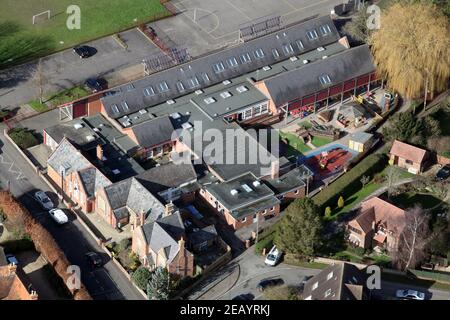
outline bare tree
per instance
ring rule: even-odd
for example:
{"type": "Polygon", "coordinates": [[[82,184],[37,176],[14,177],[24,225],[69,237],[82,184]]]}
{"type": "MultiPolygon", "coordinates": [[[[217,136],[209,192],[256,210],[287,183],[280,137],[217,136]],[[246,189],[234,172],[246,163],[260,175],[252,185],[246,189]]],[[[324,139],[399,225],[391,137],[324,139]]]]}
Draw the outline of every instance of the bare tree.
{"type": "Polygon", "coordinates": [[[35,69],[34,69],[32,77],[32,81],[36,89],[39,101],[41,104],[44,103],[44,98],[46,86],[48,82],[48,79],[44,72],[43,65],[41,59],[39,59],[35,69]]]}
{"type": "Polygon", "coordinates": [[[370,179],[370,177],[365,175],[363,175],[360,180],[361,183],[363,188],[369,183],[370,179]]]}
{"type": "Polygon", "coordinates": [[[388,198],[390,198],[395,188],[396,183],[398,182],[400,178],[400,174],[399,170],[395,167],[392,166],[388,168],[386,172],[387,188],[388,198]]]}
{"type": "Polygon", "coordinates": [[[394,260],[399,268],[406,270],[409,268],[413,268],[417,266],[425,256],[425,248],[428,242],[429,230],[429,215],[419,206],[417,205],[405,212],[405,226],[399,238],[398,248],[394,256],[394,260]]]}

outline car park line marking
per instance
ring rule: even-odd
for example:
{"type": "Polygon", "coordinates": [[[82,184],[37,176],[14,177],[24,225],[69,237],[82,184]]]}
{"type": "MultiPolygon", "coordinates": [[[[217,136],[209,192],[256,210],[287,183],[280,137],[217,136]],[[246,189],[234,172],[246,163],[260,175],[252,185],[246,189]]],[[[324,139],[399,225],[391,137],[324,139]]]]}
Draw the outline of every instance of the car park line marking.
{"type": "Polygon", "coordinates": [[[14,165],[14,162],[8,161],[6,161],[4,156],[2,155],[0,155],[0,162],[1,164],[10,165],[9,169],[8,167],[8,172],[15,174],[17,174],[16,180],[27,179],[19,169],[16,169],[20,171],[12,170],[12,169],[14,165]]]}

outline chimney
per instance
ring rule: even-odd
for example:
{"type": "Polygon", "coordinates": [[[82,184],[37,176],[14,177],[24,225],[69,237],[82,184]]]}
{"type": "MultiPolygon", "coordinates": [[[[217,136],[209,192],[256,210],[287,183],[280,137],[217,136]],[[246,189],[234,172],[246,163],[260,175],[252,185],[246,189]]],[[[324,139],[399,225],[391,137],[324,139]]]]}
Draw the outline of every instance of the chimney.
{"type": "Polygon", "coordinates": [[[98,160],[102,161],[104,156],[103,147],[99,144],[98,146],[97,144],[96,151],[96,155],[98,160]]]}
{"type": "Polygon", "coordinates": [[[178,242],[178,243],[180,250],[180,254],[182,254],[183,256],[185,245],[185,241],[183,237],[182,236],[178,242]]]}
{"type": "Polygon", "coordinates": [[[31,291],[30,295],[30,299],[33,300],[38,300],[38,296],[37,292],[33,290],[34,291],[31,291]]]}
{"type": "Polygon", "coordinates": [[[145,219],[145,214],[144,210],[141,210],[140,214],[139,212],[139,221],[137,225],[137,226],[141,226],[144,225],[145,219]]]}
{"type": "Polygon", "coordinates": [[[279,161],[277,160],[273,161],[272,160],[271,167],[271,178],[274,179],[279,177],[279,161]]]}
{"type": "Polygon", "coordinates": [[[165,216],[169,216],[173,213],[175,208],[173,202],[172,204],[172,200],[171,202],[166,204],[165,207],[165,216]]]}

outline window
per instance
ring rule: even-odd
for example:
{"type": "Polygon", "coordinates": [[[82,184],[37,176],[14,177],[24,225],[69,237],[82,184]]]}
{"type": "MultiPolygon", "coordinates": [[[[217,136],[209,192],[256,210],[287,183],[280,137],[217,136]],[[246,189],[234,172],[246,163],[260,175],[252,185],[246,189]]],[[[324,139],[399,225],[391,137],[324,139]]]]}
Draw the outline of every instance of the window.
{"type": "Polygon", "coordinates": [[[170,89],[169,88],[166,82],[165,81],[160,83],[159,83],[158,87],[160,92],[166,92],[170,89]]]}
{"type": "Polygon", "coordinates": [[[246,217],[242,219],[242,222],[246,222],[246,217]]]}
{"type": "Polygon", "coordinates": [[[275,207],[273,207],[272,206],[271,211],[275,211],[275,207]]]}
{"type": "Polygon", "coordinates": [[[247,63],[251,62],[251,58],[249,54],[250,53],[245,53],[241,55],[240,58],[241,62],[243,63],[247,63]]]}
{"type": "Polygon", "coordinates": [[[242,120],[248,119],[252,117],[252,108],[251,108],[244,110],[241,114],[242,120]]]}
{"type": "Polygon", "coordinates": [[[314,29],[312,30],[307,32],[307,36],[309,40],[313,40],[318,39],[318,35],[316,30],[314,29]]]}
{"type": "Polygon", "coordinates": [[[299,190],[295,190],[295,192],[294,192],[296,195],[299,194],[299,190]]]}
{"type": "Polygon", "coordinates": [[[176,83],[177,88],[179,92],[181,92],[185,91],[185,89],[183,83],[179,81],[179,82],[176,83]]]}
{"type": "Polygon", "coordinates": [[[283,45],[283,53],[284,51],[285,55],[289,55],[293,53],[294,53],[294,51],[291,45],[292,44],[285,44],[287,45],[283,45]]]}
{"type": "Polygon", "coordinates": [[[207,73],[203,73],[202,76],[202,77],[205,82],[209,82],[210,80],[210,79],[207,73]]]}
{"type": "Polygon", "coordinates": [[[126,101],[123,101],[121,104],[122,107],[124,111],[129,111],[129,107],[126,101]]]}
{"type": "Polygon", "coordinates": [[[111,107],[114,113],[119,113],[119,110],[117,105],[115,104],[114,103],[111,107]]]}
{"type": "Polygon", "coordinates": [[[215,73],[221,73],[225,68],[222,62],[219,62],[213,65],[213,69],[215,73]]]}
{"type": "Polygon", "coordinates": [[[198,86],[199,86],[199,82],[197,78],[198,77],[195,77],[188,79],[188,84],[190,88],[194,88],[198,86]]]}
{"type": "Polygon", "coordinates": [[[319,77],[319,79],[322,85],[326,85],[331,83],[331,80],[329,76],[327,75],[323,75],[319,77]]]}
{"type": "Polygon", "coordinates": [[[331,33],[331,29],[330,29],[329,25],[324,25],[319,28],[321,33],[323,34],[321,35],[325,35],[331,33]]]}
{"type": "Polygon", "coordinates": [[[238,63],[236,58],[234,57],[230,58],[227,61],[228,66],[230,67],[234,67],[238,66],[238,63]]]}
{"type": "Polygon", "coordinates": [[[277,49],[272,49],[272,53],[275,59],[278,59],[279,57],[279,51],[278,53],[277,49]]]}
{"type": "Polygon", "coordinates": [[[299,50],[303,50],[304,48],[304,46],[301,40],[297,40],[296,43],[297,47],[298,45],[299,50]]]}
{"type": "Polygon", "coordinates": [[[411,165],[413,164],[413,161],[407,159],[405,160],[406,164],[411,165]]]}
{"type": "Polygon", "coordinates": [[[331,289],[328,289],[325,293],[324,297],[325,295],[325,298],[331,295],[331,289]]]}
{"type": "Polygon", "coordinates": [[[327,280],[330,280],[333,276],[333,272],[330,272],[327,276],[327,280]]]}
{"type": "Polygon", "coordinates": [[[255,51],[254,52],[255,57],[258,59],[260,59],[264,57],[264,53],[262,49],[260,48],[255,51]]]}
{"type": "Polygon", "coordinates": [[[154,89],[151,87],[147,87],[149,88],[145,88],[144,91],[144,96],[148,97],[151,96],[155,95],[154,89]]]}
{"type": "Polygon", "coordinates": [[[318,282],[315,282],[312,287],[312,290],[314,290],[318,288],[318,282]]]}

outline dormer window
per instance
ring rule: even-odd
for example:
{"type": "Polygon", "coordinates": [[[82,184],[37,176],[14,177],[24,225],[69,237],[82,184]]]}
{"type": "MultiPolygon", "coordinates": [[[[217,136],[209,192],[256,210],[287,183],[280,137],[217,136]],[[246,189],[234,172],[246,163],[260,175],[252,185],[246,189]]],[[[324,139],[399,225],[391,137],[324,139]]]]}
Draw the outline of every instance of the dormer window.
{"type": "Polygon", "coordinates": [[[320,26],[320,28],[319,28],[321,33],[323,34],[321,35],[325,35],[331,33],[331,29],[328,24],[326,25],[320,26]]]}
{"type": "Polygon", "coordinates": [[[319,77],[319,79],[322,85],[326,85],[331,83],[331,79],[330,79],[329,75],[323,75],[319,77]]]}
{"type": "Polygon", "coordinates": [[[314,29],[312,30],[307,32],[307,36],[309,40],[314,40],[318,39],[318,35],[316,30],[314,29]]]}
{"type": "Polygon", "coordinates": [[[225,68],[222,62],[219,62],[213,65],[213,69],[215,73],[219,73],[223,72],[225,68]]]}
{"type": "Polygon", "coordinates": [[[158,87],[160,92],[167,92],[169,89],[168,85],[165,81],[160,83],[159,83],[158,87]]]}

